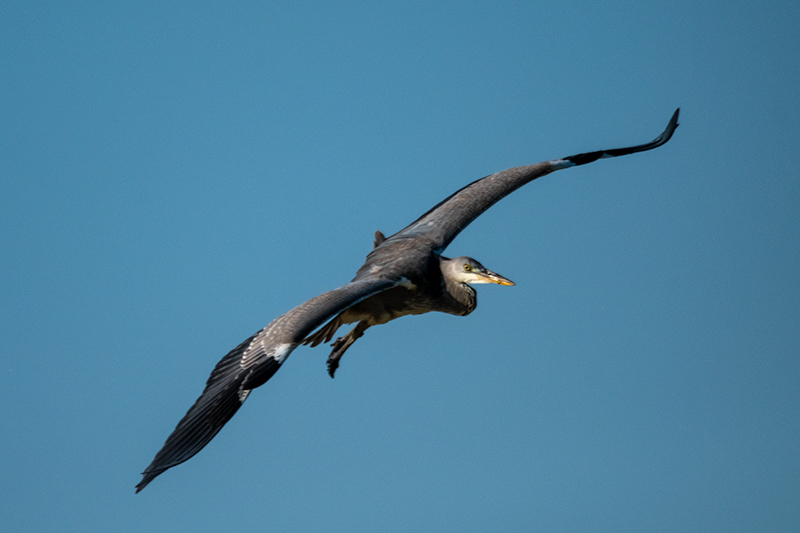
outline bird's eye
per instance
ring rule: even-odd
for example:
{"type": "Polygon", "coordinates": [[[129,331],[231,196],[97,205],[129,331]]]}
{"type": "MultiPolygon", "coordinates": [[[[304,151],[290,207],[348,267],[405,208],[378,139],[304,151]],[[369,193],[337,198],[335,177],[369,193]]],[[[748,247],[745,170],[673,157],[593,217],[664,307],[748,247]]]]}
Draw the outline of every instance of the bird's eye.
{"type": "Polygon", "coordinates": [[[471,270],[471,266],[468,264],[464,264],[463,267],[465,271],[469,271],[471,270]]]}

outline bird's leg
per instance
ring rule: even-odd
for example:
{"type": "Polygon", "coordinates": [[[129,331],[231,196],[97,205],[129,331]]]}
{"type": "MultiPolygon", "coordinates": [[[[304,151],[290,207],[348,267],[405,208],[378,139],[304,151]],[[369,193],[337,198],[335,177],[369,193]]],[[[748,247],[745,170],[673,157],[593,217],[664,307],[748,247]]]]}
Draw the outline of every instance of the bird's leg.
{"type": "Polygon", "coordinates": [[[340,359],[348,348],[359,338],[363,335],[366,329],[370,327],[368,321],[361,321],[347,334],[339,338],[332,344],[333,350],[330,355],[327,362],[328,373],[333,379],[336,369],[338,368],[340,359]]]}

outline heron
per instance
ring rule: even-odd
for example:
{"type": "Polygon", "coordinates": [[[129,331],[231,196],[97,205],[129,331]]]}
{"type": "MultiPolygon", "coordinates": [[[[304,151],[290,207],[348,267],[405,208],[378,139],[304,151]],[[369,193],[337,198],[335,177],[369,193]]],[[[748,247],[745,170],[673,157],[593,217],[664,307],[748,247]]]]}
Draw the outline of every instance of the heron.
{"type": "Polygon", "coordinates": [[[188,460],[206,446],[236,412],[254,389],[263,385],[274,375],[294,349],[301,345],[315,346],[332,340],[341,325],[356,323],[354,328],[334,341],[327,362],[328,373],[333,378],[344,353],[369,328],[408,315],[417,315],[435,311],[463,316],[473,313],[477,304],[477,292],[471,285],[488,283],[511,287],[515,283],[469,257],[448,258],[441,254],[461,231],[498,201],[529,182],[558,170],[590,163],[599,159],[616,157],[650,150],[662,146],[671,138],[678,125],[680,109],[676,109],[663,133],[651,142],[629,147],[595,151],[508,169],[474,181],[446,198],[403,229],[388,237],[379,231],[375,233],[373,248],[351,282],[313,298],[283,314],[233,349],[219,361],[211,373],[202,393],[177,425],[151,463],[142,474],[143,478],[136,486],[136,494],[163,472],[188,460]]]}

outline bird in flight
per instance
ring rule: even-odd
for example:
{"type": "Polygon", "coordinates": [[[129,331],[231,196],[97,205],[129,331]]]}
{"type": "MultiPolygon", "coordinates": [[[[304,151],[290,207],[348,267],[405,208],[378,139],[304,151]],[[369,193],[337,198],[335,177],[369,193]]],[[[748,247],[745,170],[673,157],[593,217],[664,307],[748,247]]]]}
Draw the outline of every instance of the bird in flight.
{"type": "Polygon", "coordinates": [[[322,294],[292,309],[240,344],[221,359],[212,372],[201,395],[179,423],[143,474],[143,478],[136,487],[137,493],[163,472],[191,458],[205,446],[237,411],[253,390],[267,382],[282,365],[293,350],[302,344],[317,345],[331,341],[340,325],[356,323],[355,327],[332,344],[333,349],[327,361],[328,374],[333,377],[346,350],[372,326],[384,324],[399,317],[436,311],[463,316],[470,314],[477,306],[476,291],[469,285],[487,283],[511,286],[512,281],[488,269],[471,257],[449,258],[441,255],[455,237],[480,215],[501,199],[531,181],[555,171],[600,160],[654,149],[666,143],[678,125],[679,108],[674,113],[664,131],[653,142],[624,148],[595,151],[513,168],[484,177],[462,188],[435,206],[405,228],[388,237],[376,231],[373,249],[350,283],[322,294]]]}

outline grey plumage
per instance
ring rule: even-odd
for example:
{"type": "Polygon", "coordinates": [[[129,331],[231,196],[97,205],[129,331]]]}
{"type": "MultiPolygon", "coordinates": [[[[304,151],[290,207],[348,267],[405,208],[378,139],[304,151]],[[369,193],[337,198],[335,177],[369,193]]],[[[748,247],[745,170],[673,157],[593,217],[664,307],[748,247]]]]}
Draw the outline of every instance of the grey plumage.
{"type": "Polygon", "coordinates": [[[336,340],[328,360],[328,372],[333,376],[345,351],[371,326],[383,324],[398,317],[437,311],[457,315],[469,315],[477,305],[476,292],[469,284],[490,283],[513,285],[511,281],[485,268],[478,262],[468,257],[446,258],[440,254],[465,227],[502,198],[531,181],[554,171],[591,162],[601,158],[615,157],[656,148],[669,140],[678,124],[679,110],[676,110],[664,132],[652,142],[631,147],[592,152],[510,169],[480,179],[464,187],[438,204],[404,229],[388,237],[376,231],[373,249],[350,283],[309,300],[284,314],[228,353],[214,368],[201,395],[179,423],[143,474],[143,478],[136,488],[137,493],[164,471],[189,459],[203,448],[235,413],[253,389],[264,384],[280,367],[291,352],[300,344],[317,345],[331,340],[342,324],[357,323],[350,332],[336,340]]]}

